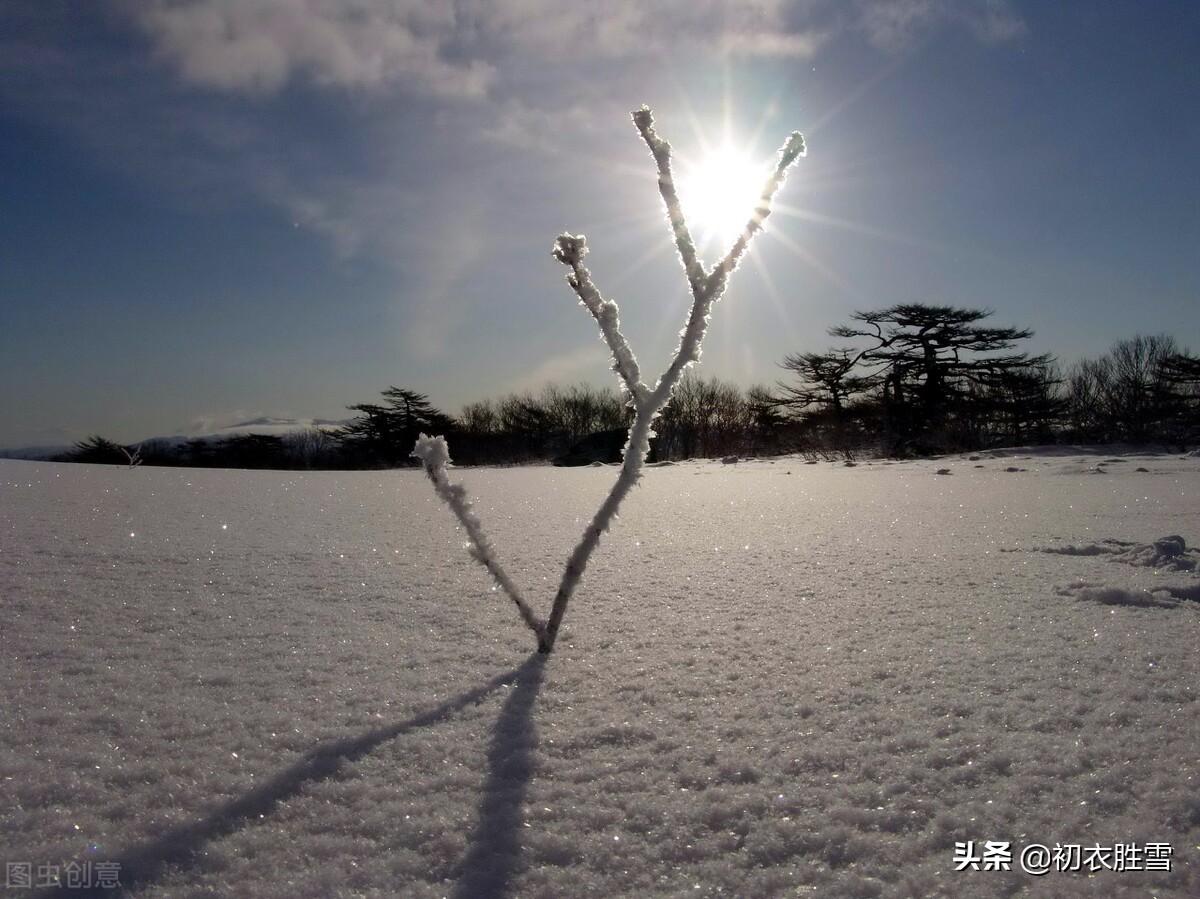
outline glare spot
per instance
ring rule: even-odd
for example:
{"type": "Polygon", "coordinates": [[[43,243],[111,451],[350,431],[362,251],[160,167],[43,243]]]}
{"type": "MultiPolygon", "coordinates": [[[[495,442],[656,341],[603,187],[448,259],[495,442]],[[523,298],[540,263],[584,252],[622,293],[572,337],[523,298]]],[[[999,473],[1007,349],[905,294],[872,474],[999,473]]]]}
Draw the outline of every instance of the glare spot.
{"type": "Polygon", "coordinates": [[[684,168],[679,178],[679,192],[681,205],[701,244],[716,240],[722,244],[722,250],[738,236],[753,212],[766,178],[766,166],[753,161],[748,154],[726,143],[709,151],[695,166],[684,168]]]}

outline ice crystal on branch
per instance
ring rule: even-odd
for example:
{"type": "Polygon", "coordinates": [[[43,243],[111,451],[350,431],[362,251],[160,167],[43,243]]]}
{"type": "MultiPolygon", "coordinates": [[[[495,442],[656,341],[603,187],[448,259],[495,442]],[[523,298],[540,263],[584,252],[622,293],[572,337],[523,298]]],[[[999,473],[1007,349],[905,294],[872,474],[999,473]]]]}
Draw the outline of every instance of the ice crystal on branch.
{"type": "Polygon", "coordinates": [[[420,459],[427,471],[433,469],[444,469],[450,462],[449,451],[447,441],[441,436],[431,437],[421,433],[413,449],[412,456],[420,459]]]}
{"type": "Polygon", "coordinates": [[[587,252],[586,237],[582,235],[575,236],[565,233],[557,237],[552,253],[556,259],[564,264],[574,266],[580,263],[583,257],[587,252]]]}
{"type": "Polygon", "coordinates": [[[466,531],[469,539],[469,552],[489,573],[498,586],[514,601],[525,623],[537,632],[541,625],[521,594],[520,590],[503,569],[495,555],[494,548],[483,529],[480,521],[474,513],[463,486],[450,483],[446,470],[450,461],[448,445],[443,436],[432,437],[421,433],[411,455],[419,459],[437,494],[450,508],[466,531]]]}
{"type": "Polygon", "coordinates": [[[440,498],[446,502],[469,534],[471,555],[485,567],[502,590],[514,601],[527,625],[536,633],[540,653],[551,652],[570,600],[603,533],[611,526],[623,500],[640,478],[652,435],[652,423],[665,407],[685,369],[699,359],[712,308],[724,293],[730,273],[736,268],[751,240],[770,214],[773,197],[781,187],[792,164],[807,151],[802,134],[793,132],[779,151],[776,165],[764,184],[755,210],[726,254],[709,271],[700,260],[678,198],[671,166],[671,146],[655,132],[652,112],[646,105],[632,113],[633,123],[647,145],[657,167],[659,188],[676,247],[694,299],[673,360],[652,389],[644,382],[635,356],[621,331],[617,304],[603,297],[582,261],[588,250],[585,236],[565,233],[556,238],[551,255],[570,270],[565,280],[594,319],[613,357],[613,368],[631,397],[634,413],[619,476],[567,560],[548,619],[537,620],[516,586],[503,571],[462,486],[450,484],[446,470],[450,458],[445,439],[422,434],[412,454],[420,459],[440,498]]]}

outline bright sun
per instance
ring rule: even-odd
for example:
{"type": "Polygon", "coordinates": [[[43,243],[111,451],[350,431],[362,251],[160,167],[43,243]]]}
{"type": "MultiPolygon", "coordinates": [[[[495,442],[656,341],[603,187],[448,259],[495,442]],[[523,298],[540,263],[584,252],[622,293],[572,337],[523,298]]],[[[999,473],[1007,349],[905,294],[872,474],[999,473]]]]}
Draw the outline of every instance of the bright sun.
{"type": "Polygon", "coordinates": [[[681,171],[679,185],[680,202],[688,222],[701,248],[717,240],[723,251],[735,240],[753,212],[763,186],[767,172],[765,164],[757,163],[747,154],[727,144],[712,149],[695,164],[681,171]]]}

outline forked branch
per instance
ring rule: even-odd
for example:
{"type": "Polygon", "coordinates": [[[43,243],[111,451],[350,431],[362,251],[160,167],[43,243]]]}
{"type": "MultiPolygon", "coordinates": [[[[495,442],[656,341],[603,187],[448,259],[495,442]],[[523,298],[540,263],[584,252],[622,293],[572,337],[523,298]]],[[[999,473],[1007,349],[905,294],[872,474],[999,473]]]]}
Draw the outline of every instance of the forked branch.
{"type": "Polygon", "coordinates": [[[471,555],[486,568],[499,587],[514,601],[524,621],[537,636],[539,652],[551,653],[570,600],[603,533],[609,528],[624,498],[638,482],[649,449],[652,423],[669,401],[675,387],[686,368],[698,361],[713,305],[722,297],[729,277],[771,212],[771,203],[792,164],[805,153],[805,142],[799,132],[793,132],[780,150],[776,164],[764,185],[754,212],[725,256],[709,271],[700,260],[678,198],[671,167],[671,146],[654,131],[652,113],[646,106],[632,113],[633,121],[656,162],[659,187],[672,233],[694,300],[673,359],[652,390],[644,383],[636,358],[620,330],[617,304],[603,298],[582,261],[587,252],[586,238],[565,233],[556,239],[552,252],[556,259],[570,268],[567,283],[594,318],[613,356],[613,368],[633,399],[634,415],[618,478],[568,558],[549,616],[544,622],[537,619],[519,591],[495,558],[494,550],[472,509],[462,486],[450,484],[445,470],[450,458],[444,438],[421,435],[412,455],[420,458],[439,496],[448,504],[469,535],[471,555]]]}

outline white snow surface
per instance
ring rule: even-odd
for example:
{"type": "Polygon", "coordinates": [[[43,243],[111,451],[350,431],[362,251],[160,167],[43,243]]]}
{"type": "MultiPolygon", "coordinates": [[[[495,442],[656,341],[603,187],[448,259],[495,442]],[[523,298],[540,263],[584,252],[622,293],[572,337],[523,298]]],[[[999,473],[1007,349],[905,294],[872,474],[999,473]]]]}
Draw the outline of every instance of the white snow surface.
{"type": "MultiPolygon", "coordinates": [[[[418,471],[318,473],[159,469],[0,461],[0,863],[118,859],[129,895],[182,897],[1151,896],[1200,896],[1200,654],[1200,574],[1142,564],[1144,548],[1171,534],[1200,544],[1200,458],[1163,455],[1052,454],[1026,450],[901,463],[806,464],[799,458],[649,467],[590,563],[552,656],[536,657],[531,633],[466,552],[464,535],[418,471]],[[954,871],[954,843],[1171,843],[1171,872],[954,871]]],[[[566,556],[614,479],[612,467],[457,470],[507,569],[544,616],[566,556]]]]}

